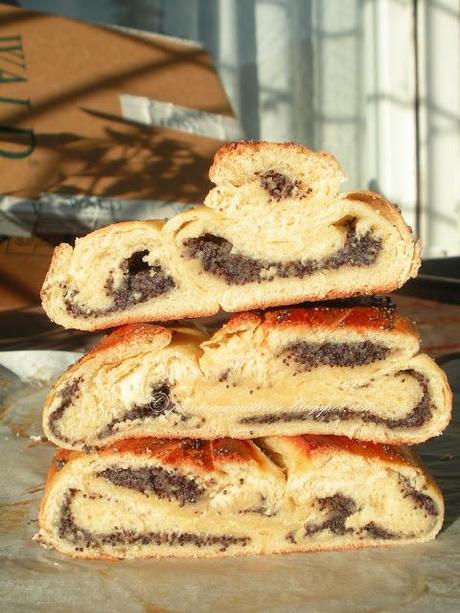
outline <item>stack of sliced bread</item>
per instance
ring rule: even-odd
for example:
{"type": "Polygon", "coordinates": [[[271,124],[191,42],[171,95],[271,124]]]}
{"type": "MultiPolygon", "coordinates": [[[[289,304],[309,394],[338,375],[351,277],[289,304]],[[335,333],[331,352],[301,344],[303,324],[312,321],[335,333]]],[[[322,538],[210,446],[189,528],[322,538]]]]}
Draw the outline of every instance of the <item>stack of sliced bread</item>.
{"type": "Polygon", "coordinates": [[[51,466],[40,512],[38,541],[71,556],[86,558],[206,557],[336,549],[421,542],[435,537],[443,522],[443,497],[421,462],[408,447],[440,434],[450,420],[451,394],[444,372],[421,350],[414,324],[397,312],[391,302],[370,297],[396,290],[419,271],[419,247],[396,207],[372,192],[337,193],[344,174],[331,154],[316,153],[300,145],[246,142],[227,146],[218,151],[209,174],[214,186],[202,206],[179,214],[165,222],[137,221],[115,224],[57,248],[41,294],[48,317],[65,327],[87,330],[116,329],[68,370],[53,385],[44,406],[43,427],[47,438],[59,448],[51,466]],[[235,313],[218,330],[176,321],[223,312],[235,313]]]}

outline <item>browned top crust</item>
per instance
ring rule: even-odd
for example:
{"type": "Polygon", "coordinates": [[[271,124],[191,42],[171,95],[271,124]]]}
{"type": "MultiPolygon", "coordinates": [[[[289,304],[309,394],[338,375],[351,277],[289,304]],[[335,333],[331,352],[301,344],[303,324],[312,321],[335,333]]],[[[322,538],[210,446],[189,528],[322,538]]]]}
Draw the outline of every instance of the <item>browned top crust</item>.
{"type": "MultiPolygon", "coordinates": [[[[369,330],[383,330],[387,332],[407,335],[418,338],[417,332],[411,321],[405,317],[397,313],[395,309],[384,307],[363,307],[357,306],[349,308],[327,307],[301,307],[256,311],[243,312],[233,315],[223,327],[215,332],[216,336],[236,331],[246,324],[257,326],[261,325],[269,329],[278,327],[287,328],[297,326],[311,328],[326,327],[332,330],[338,328],[350,328],[358,331],[369,330]]],[[[160,342],[162,347],[169,345],[177,332],[175,329],[153,324],[144,323],[122,325],[108,335],[84,356],[71,366],[72,373],[86,362],[91,360],[98,354],[137,340],[141,341],[154,340],[160,342]]],[[[203,340],[207,340],[205,336],[197,336],[191,339],[198,347],[203,340]]],[[[190,333],[196,331],[190,326],[190,333]]],[[[189,329],[184,327],[183,332],[189,329]]]]}
{"type": "MultiPolygon", "coordinates": [[[[211,473],[219,470],[223,465],[254,462],[262,468],[269,461],[251,441],[245,441],[227,438],[218,439],[210,441],[195,439],[162,439],[147,437],[138,439],[126,439],[97,452],[98,457],[114,455],[121,456],[125,454],[144,456],[157,459],[162,463],[174,467],[196,469],[201,472],[211,473]]],[[[41,510],[43,510],[52,487],[52,482],[62,467],[87,455],[83,452],[58,449],[51,463],[45,487],[45,492],[41,504],[41,510]]]]}
{"type": "Polygon", "coordinates": [[[381,444],[355,440],[344,436],[324,435],[300,435],[292,437],[279,437],[283,440],[296,447],[303,454],[310,457],[324,453],[346,453],[372,459],[403,464],[413,464],[412,458],[405,447],[398,447],[386,444],[381,444]]]}
{"type": "MultiPolygon", "coordinates": [[[[172,466],[182,466],[187,465],[208,472],[217,471],[221,463],[244,463],[255,461],[260,464],[260,455],[256,446],[250,441],[225,438],[213,440],[187,439],[166,439],[147,437],[136,439],[125,439],[97,452],[100,457],[116,453],[120,455],[126,454],[145,455],[154,458],[161,459],[161,462],[172,466]]],[[[58,449],[51,466],[48,479],[53,477],[60,463],[74,460],[84,456],[83,452],[58,449]]]]}
{"type": "MultiPolygon", "coordinates": [[[[163,463],[171,466],[196,468],[201,471],[210,472],[218,470],[221,465],[226,464],[255,462],[262,467],[266,458],[252,441],[224,438],[213,440],[187,439],[164,439],[147,437],[136,439],[126,439],[97,452],[99,457],[109,456],[115,453],[121,456],[125,454],[141,455],[159,459],[163,463]]],[[[278,441],[307,459],[326,453],[342,453],[360,456],[370,460],[409,465],[419,465],[418,460],[408,448],[355,440],[344,436],[324,435],[301,435],[297,436],[286,436],[261,439],[262,446],[264,441],[278,441]]],[[[63,464],[84,457],[85,452],[58,449],[52,462],[48,476],[48,482],[53,478],[63,464]]]]}
{"type": "Polygon", "coordinates": [[[313,307],[299,307],[238,313],[232,316],[224,327],[229,332],[240,327],[240,325],[251,322],[265,326],[269,328],[301,326],[312,328],[325,327],[332,329],[341,328],[349,328],[357,330],[381,330],[418,337],[414,324],[407,318],[401,315],[393,308],[374,306],[356,306],[347,308],[324,306],[317,306],[313,307]]]}
{"type": "MultiPolygon", "coordinates": [[[[357,306],[349,308],[327,307],[302,307],[243,312],[233,315],[229,320],[216,334],[231,333],[246,324],[261,325],[267,328],[303,326],[309,328],[327,327],[332,330],[338,328],[350,328],[358,331],[369,330],[382,330],[392,333],[404,334],[418,338],[417,332],[411,321],[405,317],[397,313],[395,309],[384,307],[363,307],[357,306]]],[[[142,341],[153,340],[162,341],[162,346],[167,346],[177,333],[175,329],[152,324],[145,323],[123,325],[113,331],[71,367],[72,371],[100,353],[137,340],[142,341]]],[[[206,338],[204,336],[193,339],[197,346],[206,338]]]]}
{"type": "Polygon", "coordinates": [[[304,145],[292,142],[276,143],[265,141],[240,141],[227,144],[218,149],[213,158],[213,163],[210,168],[209,173],[210,180],[214,182],[219,165],[231,158],[250,153],[257,153],[263,150],[277,151],[280,153],[292,153],[306,155],[313,155],[328,161],[337,167],[337,171],[341,172],[341,167],[339,162],[332,154],[322,151],[317,152],[304,145]]]}
{"type": "Polygon", "coordinates": [[[300,435],[294,436],[272,437],[272,440],[278,440],[284,443],[285,453],[290,453],[285,447],[294,449],[307,459],[326,453],[344,453],[362,457],[373,461],[389,463],[396,465],[418,467],[432,486],[441,497],[443,495],[431,475],[418,456],[408,447],[404,445],[392,445],[356,440],[345,436],[325,435],[300,435]]]}
{"type": "Polygon", "coordinates": [[[213,164],[218,162],[223,158],[231,154],[237,153],[238,154],[250,151],[259,151],[262,149],[270,148],[274,149],[277,148],[284,151],[290,150],[299,153],[316,153],[310,148],[304,145],[292,142],[276,143],[264,141],[247,140],[249,141],[240,141],[229,143],[220,147],[214,155],[213,164]]]}
{"type": "Polygon", "coordinates": [[[171,329],[164,327],[146,323],[135,323],[131,324],[122,325],[114,330],[93,347],[84,355],[70,366],[67,372],[74,372],[85,363],[92,360],[98,354],[113,349],[118,346],[122,346],[134,340],[141,340],[154,339],[159,342],[163,337],[163,346],[168,345],[171,341],[173,333],[171,329]]]}
{"type": "Polygon", "coordinates": [[[99,344],[92,348],[90,352],[86,355],[97,353],[104,350],[112,348],[117,345],[126,343],[135,338],[140,339],[158,335],[164,335],[170,340],[172,337],[172,330],[165,327],[147,323],[138,323],[134,324],[128,324],[118,327],[105,337],[99,344]]]}

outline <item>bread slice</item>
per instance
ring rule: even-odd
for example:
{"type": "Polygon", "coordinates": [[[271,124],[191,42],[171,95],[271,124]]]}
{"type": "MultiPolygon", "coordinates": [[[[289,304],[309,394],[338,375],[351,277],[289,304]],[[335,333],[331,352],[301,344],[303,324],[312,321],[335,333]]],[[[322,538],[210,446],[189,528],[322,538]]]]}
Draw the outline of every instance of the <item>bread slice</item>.
{"type": "Polygon", "coordinates": [[[377,194],[358,192],[337,195],[344,177],[339,164],[330,154],[313,151],[300,145],[244,142],[223,147],[216,155],[209,177],[216,185],[206,198],[205,205],[179,214],[168,221],[125,222],[106,227],[77,240],[74,248],[64,244],[57,247],[42,290],[43,307],[51,319],[65,327],[92,330],[145,321],[159,321],[213,314],[222,309],[230,312],[356,295],[391,292],[416,274],[420,264],[419,247],[396,207],[377,194]]]}
{"type": "Polygon", "coordinates": [[[52,464],[40,510],[38,541],[70,556],[84,558],[209,557],[343,549],[416,543],[434,538],[443,523],[443,502],[441,492],[409,449],[362,443],[338,437],[305,436],[262,438],[257,447],[253,442],[224,439],[214,441],[145,439],[120,442],[114,447],[92,454],[59,450],[52,464]]]}
{"type": "Polygon", "coordinates": [[[138,324],[119,328],[60,377],[50,391],[44,407],[43,428],[48,439],[60,447],[75,449],[104,447],[123,438],[152,436],[177,438],[190,437],[209,439],[227,436],[244,439],[278,434],[287,435],[308,433],[344,435],[362,440],[414,444],[441,433],[450,419],[451,394],[444,372],[427,356],[419,353],[419,341],[412,324],[393,309],[378,307],[309,307],[238,314],[211,336],[190,327],[174,328],[138,324]]]}

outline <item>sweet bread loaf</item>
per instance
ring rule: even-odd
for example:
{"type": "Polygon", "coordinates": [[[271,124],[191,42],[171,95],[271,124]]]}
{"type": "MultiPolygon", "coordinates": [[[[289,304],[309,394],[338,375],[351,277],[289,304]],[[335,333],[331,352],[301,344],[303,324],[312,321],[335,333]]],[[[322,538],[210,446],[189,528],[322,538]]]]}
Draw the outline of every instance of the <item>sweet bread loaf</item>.
{"type": "Polygon", "coordinates": [[[213,314],[222,309],[230,312],[357,295],[390,292],[416,274],[420,264],[419,247],[397,209],[379,195],[367,192],[337,194],[344,177],[339,164],[330,154],[314,152],[300,145],[244,142],[223,147],[216,154],[209,176],[215,184],[202,206],[179,214],[165,223],[157,221],[125,222],[106,227],[77,240],[74,248],[66,244],[57,246],[42,291],[43,307],[51,319],[65,327],[92,330],[145,321],[159,321],[213,314]]]}
{"type": "Polygon", "coordinates": [[[115,447],[91,454],[58,450],[50,470],[40,511],[38,541],[72,557],[87,558],[207,557],[355,548],[423,542],[433,538],[441,528],[443,519],[443,502],[441,493],[414,455],[408,449],[357,442],[338,437],[268,437],[257,442],[222,439],[216,441],[144,439],[119,442],[115,447]]]}
{"type": "Polygon", "coordinates": [[[365,306],[348,308],[330,307],[291,308],[238,314],[211,336],[190,327],[171,328],[142,324],[125,326],[114,332],[60,377],[51,389],[44,407],[43,428],[50,441],[63,448],[84,449],[103,447],[123,438],[150,436],[179,438],[186,437],[209,439],[227,436],[244,439],[270,435],[319,434],[336,434],[364,440],[412,444],[442,433],[450,418],[451,395],[445,374],[428,356],[419,353],[419,341],[411,322],[390,308],[365,306]]]}

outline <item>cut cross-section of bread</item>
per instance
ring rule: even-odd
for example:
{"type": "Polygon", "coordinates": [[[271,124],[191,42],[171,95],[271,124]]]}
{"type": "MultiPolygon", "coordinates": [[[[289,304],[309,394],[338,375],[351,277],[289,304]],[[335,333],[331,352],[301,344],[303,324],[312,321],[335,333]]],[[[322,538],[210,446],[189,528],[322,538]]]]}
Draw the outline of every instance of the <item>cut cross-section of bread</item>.
{"type": "Polygon", "coordinates": [[[45,403],[43,425],[46,436],[59,447],[78,449],[103,447],[123,438],[152,436],[177,438],[188,437],[207,439],[228,436],[244,439],[278,434],[287,435],[310,433],[344,435],[362,440],[414,444],[441,433],[450,419],[451,395],[445,374],[428,356],[418,353],[419,341],[412,324],[393,309],[377,307],[311,307],[273,310],[262,313],[253,312],[237,315],[211,336],[190,327],[170,328],[141,324],[122,327],[113,333],[60,377],[52,388],[45,403]]]}
{"type": "Polygon", "coordinates": [[[216,155],[209,177],[216,184],[202,206],[180,213],[168,221],[125,222],[106,227],[77,240],[74,249],[65,243],[57,247],[42,290],[43,306],[50,318],[65,327],[91,330],[144,321],[159,321],[214,314],[221,309],[231,312],[310,301],[392,291],[416,274],[420,264],[419,248],[397,208],[378,195],[367,192],[337,194],[343,176],[339,164],[330,154],[312,151],[301,145],[245,142],[223,147],[216,155]]]}
{"type": "Polygon", "coordinates": [[[203,307],[204,296],[197,299],[199,288],[194,289],[192,280],[186,283],[180,282],[174,264],[167,254],[162,233],[163,221],[144,221],[121,222],[96,231],[77,241],[74,248],[64,243],[56,248],[42,291],[43,307],[52,320],[69,328],[89,330],[114,326],[131,321],[147,321],[155,319],[171,320],[177,318],[178,302],[183,310],[193,316],[207,313],[211,309],[207,306],[203,307]],[[201,305],[199,310],[195,309],[197,304],[201,305]]]}
{"type": "Polygon", "coordinates": [[[409,449],[355,442],[339,437],[305,436],[262,438],[257,447],[253,442],[224,439],[214,441],[145,439],[120,442],[117,446],[94,454],[58,450],[49,474],[40,511],[38,541],[72,557],[90,558],[207,557],[308,551],[396,545],[426,541],[435,537],[443,522],[443,502],[441,492],[409,449]]]}

